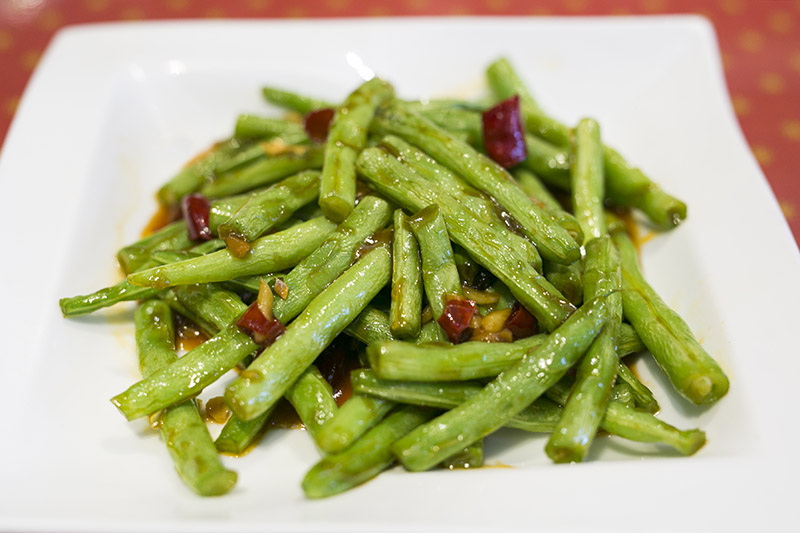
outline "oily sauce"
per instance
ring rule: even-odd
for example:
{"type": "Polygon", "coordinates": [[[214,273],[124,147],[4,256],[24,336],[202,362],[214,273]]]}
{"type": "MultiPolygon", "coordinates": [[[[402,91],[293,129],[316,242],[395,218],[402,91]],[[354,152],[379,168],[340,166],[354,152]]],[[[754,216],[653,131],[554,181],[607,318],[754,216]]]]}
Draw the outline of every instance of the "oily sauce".
{"type": "Polygon", "coordinates": [[[190,351],[209,339],[208,337],[199,330],[199,328],[186,318],[176,314],[176,346],[179,350],[190,351]]]}
{"type": "Polygon", "coordinates": [[[176,208],[171,209],[171,208],[161,205],[160,204],[158,209],[152,216],[141,232],[141,237],[146,237],[152,234],[180,218],[180,211],[176,208]]]}

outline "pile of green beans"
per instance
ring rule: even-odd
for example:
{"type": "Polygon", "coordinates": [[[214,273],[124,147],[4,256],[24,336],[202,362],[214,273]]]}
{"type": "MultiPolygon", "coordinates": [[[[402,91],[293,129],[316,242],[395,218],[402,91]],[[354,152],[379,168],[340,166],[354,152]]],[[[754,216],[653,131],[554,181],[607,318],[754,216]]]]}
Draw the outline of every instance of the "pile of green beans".
{"type": "Polygon", "coordinates": [[[135,332],[141,379],[110,400],[129,421],[146,417],[159,429],[181,479],[196,493],[207,497],[231,491],[238,477],[219,453],[241,455],[256,446],[282,401],[293,408],[322,457],[301,481],[307,498],[327,497],[355,487],[397,463],[412,471],[481,467],[484,460],[484,439],[500,428],[550,434],[543,451],[555,462],[582,462],[601,429],[616,438],[658,445],[662,453],[694,454],[707,442],[700,429],[680,430],[657,418],[659,395],[639,380],[627,356],[653,357],[680,400],[707,406],[722,398],[730,386],[724,372],[699,343],[686,323],[644,279],[624,216],[636,209],[664,232],[684,221],[687,208],[603,142],[599,123],[586,117],[570,128],[544,112],[508,61],[500,58],[486,70],[493,101],[401,101],[388,82],[373,77],[337,104],[273,87],[262,88],[265,101],[290,112],[284,119],[248,113],[237,118],[233,135],[196,158],[159,188],[157,199],[174,214],[190,193],[207,198],[209,241],[192,241],[185,221],[176,220],[116,252],[126,279],[93,293],[60,300],[63,316],[76,317],[128,301],[136,301],[135,332]],[[485,153],[480,112],[517,94],[527,158],[510,170],[502,167],[485,153]],[[255,309],[285,328],[268,343],[239,324],[255,309]],[[197,396],[221,378],[224,382],[225,421],[201,408],[197,396]],[[191,322],[208,339],[182,354],[176,347],[176,323],[191,322]],[[327,357],[341,343],[347,343],[344,380],[329,381],[327,357]],[[325,141],[309,125],[310,117],[329,107],[332,118],[325,141]],[[458,334],[448,329],[460,319],[458,334]]]}

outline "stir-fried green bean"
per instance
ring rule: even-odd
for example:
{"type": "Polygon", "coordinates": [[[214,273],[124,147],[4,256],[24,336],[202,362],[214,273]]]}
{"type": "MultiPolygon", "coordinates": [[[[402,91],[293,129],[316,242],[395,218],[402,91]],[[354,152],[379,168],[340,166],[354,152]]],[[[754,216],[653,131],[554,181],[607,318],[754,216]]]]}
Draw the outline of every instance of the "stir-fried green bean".
{"type": "MultiPolygon", "coordinates": [[[[632,166],[616,151],[604,145],[603,150],[603,158],[607,182],[606,186],[609,199],[618,205],[629,206],[642,210],[654,223],[663,228],[669,228],[679,225],[686,217],[686,204],[664,192],[640,170],[632,166]]],[[[559,147],[568,147],[570,143],[570,131],[565,125],[545,114],[535,101],[507,59],[500,59],[491,64],[487,71],[487,78],[494,93],[501,100],[516,94],[520,95],[521,110],[528,130],[532,133],[559,147]]],[[[565,159],[561,156],[553,159],[565,159]]],[[[548,175],[542,172],[543,177],[548,175]]]]}
{"type": "Polygon", "coordinates": [[[239,377],[226,389],[225,398],[234,413],[245,421],[255,418],[271,407],[322,351],[347,325],[355,319],[382,287],[388,283],[391,273],[390,255],[385,246],[372,251],[358,261],[312,301],[301,315],[287,327],[286,332],[273,344],[258,356],[239,377]]]}
{"type": "Polygon", "coordinates": [[[294,410],[323,457],[306,475],[301,486],[309,499],[331,496],[361,484],[397,462],[409,470],[478,468],[493,450],[491,433],[501,428],[549,434],[543,451],[555,462],[583,462],[598,431],[637,442],[654,443],[690,456],[706,443],[699,429],[680,430],[654,417],[659,402],[621,358],[636,352],[650,352],[681,396],[696,404],[713,404],[728,392],[729,380],[676,313],[667,307],[640,273],[630,208],[641,210],[656,226],[667,230],[684,220],[687,208],[601,141],[599,123],[583,118],[573,130],[545,113],[506,59],[491,64],[486,74],[492,94],[480,100],[398,100],[390,83],[372,77],[336,104],[292,91],[263,87],[264,100],[290,112],[279,118],[253,110],[239,115],[229,136],[193,160],[159,189],[158,200],[172,222],[116,252],[126,277],[114,286],[59,301],[64,317],[78,316],[125,301],[141,300],[133,316],[142,379],[110,400],[128,420],[149,416],[158,424],[181,479],[199,495],[228,493],[238,478],[221,464],[218,452],[241,456],[253,448],[285,408],[294,410]],[[223,423],[210,402],[204,421],[196,398],[219,379],[224,389],[225,424],[214,443],[205,423],[223,423]],[[199,331],[200,342],[179,358],[175,347],[176,324],[199,331]],[[508,170],[494,160],[503,136],[526,156],[504,161],[508,170]],[[522,130],[499,132],[498,110],[522,118],[522,130]],[[325,349],[335,342],[337,358],[325,349]]]}
{"type": "Polygon", "coordinates": [[[415,337],[419,332],[421,325],[422,301],[421,279],[422,273],[419,245],[412,231],[407,217],[398,208],[393,215],[394,225],[392,284],[390,315],[390,326],[393,333],[402,337],[415,337]]]}
{"type": "Polygon", "coordinates": [[[369,125],[377,107],[382,103],[393,96],[393,88],[387,83],[377,78],[373,78],[363,84],[347,97],[342,106],[338,108],[331,124],[326,144],[319,197],[319,205],[328,218],[335,221],[343,221],[354,207],[356,196],[356,179],[355,162],[359,152],[366,144],[369,125]]]}
{"type": "Polygon", "coordinates": [[[614,235],[614,242],[620,250],[623,286],[622,296],[625,317],[633,325],[643,342],[679,393],[695,404],[708,404],[716,402],[727,393],[729,386],[728,378],[713,358],[703,349],[684,320],[674,311],[668,307],[642,276],[638,266],[638,258],[633,244],[628,236],[622,233],[614,235]]]}

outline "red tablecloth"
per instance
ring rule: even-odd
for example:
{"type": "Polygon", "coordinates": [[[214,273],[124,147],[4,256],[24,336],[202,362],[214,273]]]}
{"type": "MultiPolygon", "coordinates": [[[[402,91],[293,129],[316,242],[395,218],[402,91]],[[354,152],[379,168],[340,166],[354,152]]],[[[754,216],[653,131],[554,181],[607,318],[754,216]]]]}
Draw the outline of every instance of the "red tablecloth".
{"type": "Polygon", "coordinates": [[[511,0],[403,0],[382,2],[374,0],[294,0],[289,2],[272,0],[221,1],[217,0],[0,0],[0,143],[3,140],[29,76],[54,32],[64,25],[100,21],[194,18],[335,17],[450,15],[603,15],[693,13],[704,15],[713,22],[719,37],[729,89],[743,130],[781,205],[796,238],[800,240],[800,185],[794,177],[800,168],[800,0],[541,0],[533,1],[511,0]]]}

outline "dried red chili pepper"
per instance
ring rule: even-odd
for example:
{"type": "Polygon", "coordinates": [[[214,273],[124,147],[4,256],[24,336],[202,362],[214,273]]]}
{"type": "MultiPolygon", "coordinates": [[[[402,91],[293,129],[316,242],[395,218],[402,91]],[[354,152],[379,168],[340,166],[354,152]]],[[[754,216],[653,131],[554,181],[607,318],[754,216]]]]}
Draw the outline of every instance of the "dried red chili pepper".
{"type": "Polygon", "coordinates": [[[206,197],[199,193],[194,193],[183,197],[181,204],[181,208],[186,224],[190,240],[211,240],[213,236],[209,227],[210,203],[206,197]]]}
{"type": "Polygon", "coordinates": [[[256,343],[263,345],[269,346],[279,337],[285,332],[285,327],[279,320],[275,319],[268,320],[261,312],[258,307],[257,303],[253,303],[248,308],[236,324],[243,331],[251,336],[256,343]]]}
{"type": "Polygon", "coordinates": [[[469,335],[464,335],[469,326],[476,309],[475,301],[463,299],[451,299],[446,302],[444,310],[442,314],[437,321],[453,343],[457,344],[464,341],[469,335]]]}
{"type": "Polygon", "coordinates": [[[329,127],[335,113],[332,108],[324,108],[310,111],[304,118],[304,126],[307,133],[312,140],[316,142],[324,142],[327,138],[329,127]]]}
{"type": "Polygon", "coordinates": [[[504,327],[512,333],[515,339],[529,337],[539,332],[538,323],[534,317],[517,301],[512,307],[512,311],[507,320],[504,327]]]}
{"type": "Polygon", "coordinates": [[[504,167],[509,168],[526,159],[527,155],[524,136],[524,131],[521,118],[518,94],[499,103],[482,114],[483,128],[483,139],[488,155],[495,161],[504,167]]]}

